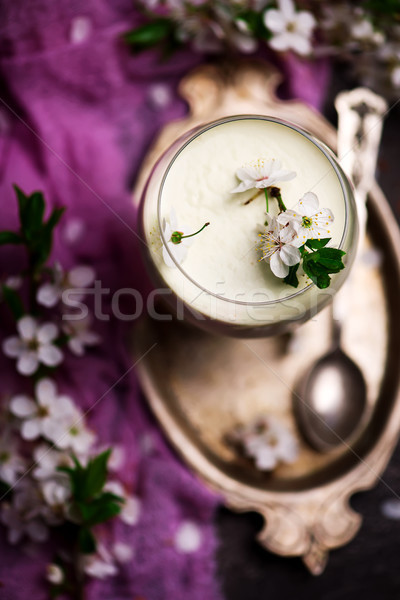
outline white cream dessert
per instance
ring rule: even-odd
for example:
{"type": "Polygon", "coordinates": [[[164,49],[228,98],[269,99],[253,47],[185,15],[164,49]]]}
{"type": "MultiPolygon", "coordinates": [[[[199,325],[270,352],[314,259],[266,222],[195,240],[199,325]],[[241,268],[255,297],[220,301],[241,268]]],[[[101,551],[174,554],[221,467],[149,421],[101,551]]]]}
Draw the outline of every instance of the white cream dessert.
{"type": "MultiPolygon", "coordinates": [[[[163,280],[180,299],[193,309],[213,319],[250,327],[296,318],[311,308],[317,301],[318,294],[333,293],[319,290],[304,273],[299,275],[299,287],[292,287],[273,274],[269,262],[262,259],[259,234],[265,221],[278,214],[278,203],[273,197],[269,197],[269,216],[266,215],[266,202],[263,189],[231,193],[241,183],[236,174],[240,168],[251,163],[274,160],[283,170],[295,172],[296,176],[289,180],[277,181],[286,209],[293,209],[304,195],[311,192],[318,197],[320,206],[330,210],[335,218],[325,224],[330,238],[329,246],[338,248],[345,238],[347,202],[344,181],[332,158],[305,135],[289,125],[258,117],[240,117],[212,125],[190,139],[173,158],[158,189],[158,214],[156,201],[145,201],[143,211],[143,227],[151,257],[163,280]],[[171,232],[176,230],[186,235],[194,233],[209,221],[209,226],[194,237],[182,239],[182,244],[161,243],[159,222],[164,230],[164,242],[171,242],[171,232]],[[176,257],[176,265],[169,253],[176,257]],[[258,192],[258,196],[246,204],[258,192]]],[[[147,194],[155,194],[156,190],[150,185],[147,194]]]]}

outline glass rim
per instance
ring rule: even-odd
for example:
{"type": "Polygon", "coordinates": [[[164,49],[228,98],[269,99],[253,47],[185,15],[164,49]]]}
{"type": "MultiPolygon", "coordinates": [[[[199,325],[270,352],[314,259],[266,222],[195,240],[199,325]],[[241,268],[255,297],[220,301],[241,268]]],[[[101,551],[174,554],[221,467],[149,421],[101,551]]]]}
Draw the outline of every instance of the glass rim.
{"type": "Polygon", "coordinates": [[[159,160],[160,161],[173,146],[188,135],[189,137],[175,153],[165,170],[160,186],[157,202],[157,219],[162,243],[176,267],[186,279],[202,292],[229,304],[257,307],[270,306],[282,303],[300,296],[316,285],[312,281],[303,288],[283,298],[257,302],[235,300],[210,291],[192,278],[182,267],[175,258],[169,248],[167,241],[164,236],[161,217],[161,202],[164,185],[170,170],[178,157],[193,140],[207,131],[215,127],[229,122],[243,120],[264,120],[288,127],[307,138],[310,142],[320,150],[333,168],[339,181],[344,199],[345,215],[343,231],[338,248],[342,249],[348,229],[349,211],[349,206],[351,187],[345,184],[347,178],[329,148],[301,127],[288,121],[270,116],[262,115],[245,114],[241,115],[235,115],[218,119],[194,128],[180,136],[163,154],[159,160]]]}

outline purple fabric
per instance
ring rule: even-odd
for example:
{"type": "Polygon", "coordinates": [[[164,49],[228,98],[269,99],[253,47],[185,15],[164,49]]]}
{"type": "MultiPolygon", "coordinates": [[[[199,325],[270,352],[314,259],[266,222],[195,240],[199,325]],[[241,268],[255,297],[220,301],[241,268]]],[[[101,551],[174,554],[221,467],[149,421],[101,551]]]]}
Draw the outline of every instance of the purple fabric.
{"type": "MultiPolygon", "coordinates": [[[[93,264],[103,285],[112,291],[105,297],[104,310],[109,313],[111,293],[119,288],[132,287],[146,292],[148,286],[139,255],[139,241],[135,233],[135,213],[131,204],[130,190],[144,153],[162,125],[184,114],[185,106],[175,92],[180,77],[200,60],[198,56],[182,53],[169,62],[160,64],[153,52],[134,59],[120,40],[120,34],[136,23],[130,0],[45,0],[6,0],[0,9],[1,69],[4,85],[0,107],[0,171],[1,229],[15,227],[18,219],[11,183],[16,183],[26,192],[41,189],[50,205],[66,205],[68,209],[58,232],[53,255],[66,267],[79,263],[93,264]],[[91,26],[89,37],[79,43],[71,43],[71,30],[75,17],[87,17],[91,26]]],[[[88,418],[103,444],[121,444],[126,450],[126,460],[122,468],[122,478],[128,489],[139,496],[143,504],[139,523],[133,528],[118,524],[107,535],[130,543],[136,552],[132,563],[123,568],[120,575],[105,581],[94,581],[88,588],[88,599],[215,600],[221,597],[215,566],[216,536],[214,526],[215,510],[219,502],[184,466],[169,447],[149,413],[139,391],[132,361],[125,344],[130,324],[118,321],[97,321],[94,328],[103,336],[103,344],[83,359],[68,358],[60,374],[60,386],[77,398],[85,410],[96,404],[88,418]],[[171,541],[180,523],[187,520],[197,523],[202,533],[200,550],[191,554],[179,554],[171,541]]],[[[48,597],[43,576],[44,566],[51,558],[50,548],[45,547],[39,556],[33,558],[6,544],[3,528],[0,539],[0,598],[10,600],[43,600],[48,597]]],[[[20,383],[9,360],[0,355],[2,390],[5,394],[20,390],[20,383]]],[[[0,249],[0,276],[10,273],[20,265],[20,254],[0,249]]],[[[314,82],[303,90],[303,96],[315,102],[314,82]]],[[[9,335],[13,330],[13,324],[2,318],[2,334],[9,335]]],[[[292,83],[295,70],[291,61],[292,83]]]]}

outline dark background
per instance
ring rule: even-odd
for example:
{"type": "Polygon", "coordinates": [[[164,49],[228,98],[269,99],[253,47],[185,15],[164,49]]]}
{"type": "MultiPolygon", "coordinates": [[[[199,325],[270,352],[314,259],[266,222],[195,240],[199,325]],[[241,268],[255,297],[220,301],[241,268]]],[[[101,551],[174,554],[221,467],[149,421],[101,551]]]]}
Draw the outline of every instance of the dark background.
{"type": "MultiPolygon", "coordinates": [[[[351,502],[353,508],[363,516],[363,523],[360,531],[351,543],[331,553],[325,572],[319,578],[310,574],[299,558],[283,558],[264,550],[254,538],[264,523],[262,517],[255,513],[235,514],[223,508],[219,511],[218,522],[220,541],[218,567],[226,600],[376,600],[400,600],[400,520],[392,520],[384,517],[381,511],[382,502],[393,497],[393,491],[400,496],[400,447],[398,446],[379,484],[372,490],[354,495],[351,502]]],[[[377,180],[391,205],[398,221],[400,220],[400,101],[395,107],[396,97],[388,103],[390,108],[385,120],[378,165],[377,180]]],[[[341,89],[350,89],[356,85],[350,76],[345,75],[339,67],[334,75],[324,111],[325,116],[336,125],[336,115],[332,100],[341,89]]]]}

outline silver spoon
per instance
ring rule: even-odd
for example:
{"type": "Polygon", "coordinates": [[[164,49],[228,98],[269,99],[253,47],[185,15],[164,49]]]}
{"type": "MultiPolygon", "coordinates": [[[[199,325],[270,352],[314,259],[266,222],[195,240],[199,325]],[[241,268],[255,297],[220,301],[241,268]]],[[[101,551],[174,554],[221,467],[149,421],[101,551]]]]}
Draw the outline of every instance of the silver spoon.
{"type": "MultiPolygon", "coordinates": [[[[331,306],[332,324],[332,345],[330,350],[314,364],[298,386],[293,403],[294,414],[301,432],[308,443],[318,451],[327,452],[343,444],[356,430],[361,421],[366,405],[367,387],[362,372],[355,363],[341,348],[341,337],[342,325],[337,308],[339,300],[335,299],[331,306]]],[[[343,167],[354,183],[360,230],[359,251],[365,237],[366,215],[366,197],[373,183],[382,127],[383,116],[387,109],[387,104],[381,97],[366,89],[360,88],[339,94],[335,103],[339,115],[338,132],[338,155],[343,167]]]]}

